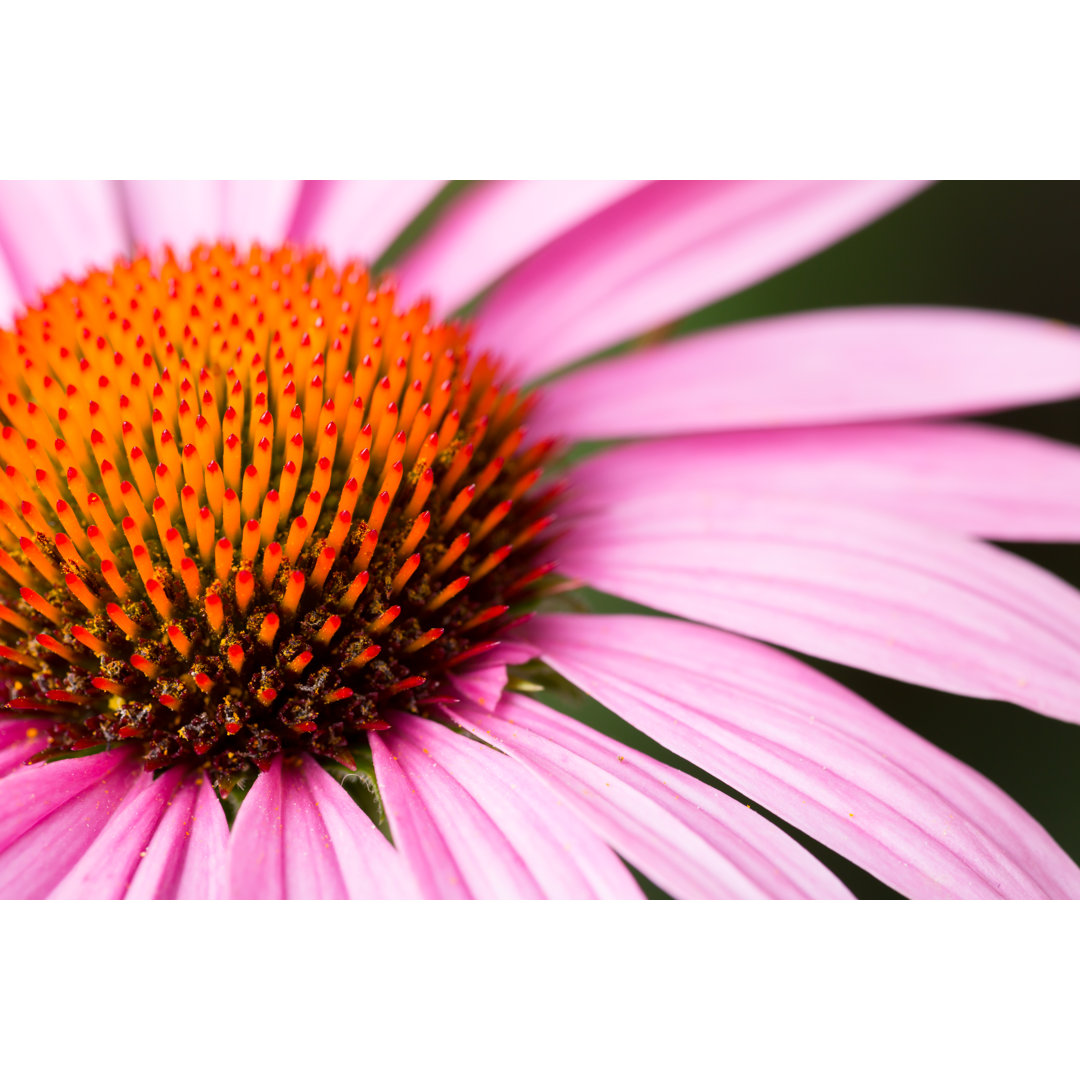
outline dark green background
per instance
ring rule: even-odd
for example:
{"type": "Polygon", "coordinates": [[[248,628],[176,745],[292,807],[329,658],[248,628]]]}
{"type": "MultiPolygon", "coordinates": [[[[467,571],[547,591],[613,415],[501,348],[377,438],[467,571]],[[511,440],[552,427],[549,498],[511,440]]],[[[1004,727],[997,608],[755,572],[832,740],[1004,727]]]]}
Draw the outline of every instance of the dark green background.
{"type": "MultiPolygon", "coordinates": [[[[921,303],[983,307],[1040,315],[1080,324],[1080,297],[1075,263],[1080,249],[1080,183],[965,183],[955,182],[936,185],[884,219],[819,256],[739,296],[716,305],[686,320],[681,327],[696,329],[725,322],[809,308],[882,303],[921,303]]],[[[941,747],[983,772],[1032,813],[1076,860],[1080,862],[1080,815],[1077,811],[1077,779],[1080,774],[1080,728],[1001,703],[971,700],[907,685],[821,661],[812,663],[941,747]]],[[[997,423],[1080,444],[1080,398],[1072,401],[995,414],[997,423]]],[[[672,757],[601,708],[555,694],[551,699],[607,731],[713,783],[705,774],[672,757]]],[[[1080,547],[1073,545],[1006,545],[1021,554],[1080,587],[1080,547]]],[[[795,832],[863,898],[883,898],[897,895],[840,857],[795,832]]],[[[628,606],[595,596],[595,607],[627,611],[628,606]]]]}

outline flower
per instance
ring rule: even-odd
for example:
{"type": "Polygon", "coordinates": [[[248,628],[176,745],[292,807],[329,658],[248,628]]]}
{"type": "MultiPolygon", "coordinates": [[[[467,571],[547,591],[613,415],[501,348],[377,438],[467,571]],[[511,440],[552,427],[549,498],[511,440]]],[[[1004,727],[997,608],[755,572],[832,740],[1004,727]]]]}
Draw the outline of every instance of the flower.
{"type": "Polygon", "coordinates": [[[793,838],[739,801],[538,701],[530,678],[564,677],[653,739],[911,897],[1080,896],[1080,870],[1027,813],[987,780],[774,645],[956,693],[1007,700],[1068,721],[1080,720],[1080,597],[1059,580],[977,539],[1074,540],[1080,532],[1080,455],[1061,444],[940,417],[1065,396],[1080,390],[1080,339],[1071,329],[1024,317],[944,309],[866,309],[799,314],[697,334],[562,370],[804,257],[908,196],[913,185],[820,183],[484,185],[456,194],[385,279],[352,260],[379,254],[438,191],[432,184],[8,185],[0,188],[0,306],[18,317],[0,337],[0,558],[6,706],[0,729],[0,895],[86,897],[640,896],[627,862],[674,896],[846,897],[847,888],[793,838]],[[598,615],[567,603],[581,582],[668,614],[598,615]],[[574,440],[617,440],[551,482],[561,448],[574,440]],[[446,316],[481,294],[472,326],[446,316]]]}

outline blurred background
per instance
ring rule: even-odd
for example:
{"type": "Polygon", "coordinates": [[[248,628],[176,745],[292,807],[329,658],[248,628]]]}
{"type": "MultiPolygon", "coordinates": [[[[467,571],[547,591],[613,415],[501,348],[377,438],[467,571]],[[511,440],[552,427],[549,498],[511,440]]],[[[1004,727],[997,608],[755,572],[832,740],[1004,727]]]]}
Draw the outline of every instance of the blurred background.
{"type": "MultiPolygon", "coordinates": [[[[934,186],[892,214],[835,247],[764,284],[694,315],[680,324],[679,331],[809,308],[881,303],[971,306],[1039,315],[1080,325],[1080,182],[948,182],[934,186]]],[[[820,661],[810,662],[939,746],[981,771],[1025,807],[1075,860],[1080,862],[1080,727],[1035,715],[1013,705],[954,697],[820,661]]],[[[1080,399],[992,415],[993,422],[1080,445],[1080,399]]],[[[599,706],[555,690],[548,699],[614,735],[719,787],[712,778],[663,750],[599,706]]],[[[1080,545],[1009,545],[1002,545],[1080,587],[1080,545]]],[[[838,856],[774,818],[835,870],[860,898],[891,898],[897,894],[838,856]]],[[[593,607],[611,611],[633,610],[632,606],[593,594],[593,607]]]]}

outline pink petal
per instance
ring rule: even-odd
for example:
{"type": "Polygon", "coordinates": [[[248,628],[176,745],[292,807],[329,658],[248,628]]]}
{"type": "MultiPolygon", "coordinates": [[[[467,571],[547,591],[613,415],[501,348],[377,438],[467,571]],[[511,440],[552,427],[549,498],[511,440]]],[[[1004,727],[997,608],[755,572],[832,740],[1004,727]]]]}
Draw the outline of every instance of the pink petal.
{"type": "Polygon", "coordinates": [[[888,419],[987,411],[1080,394],[1080,331],[1061,323],[1021,315],[948,308],[866,308],[818,311],[758,320],[682,338],[655,348],[593,364],[568,375],[547,388],[533,427],[575,438],[606,438],[888,419]]]}
{"type": "Polygon", "coordinates": [[[170,769],[152,782],[148,776],[131,788],[87,850],[50,893],[52,899],[85,899],[160,898],[217,899],[224,894],[224,850],[228,832],[225,815],[209,784],[181,769],[170,769]],[[200,785],[209,793],[199,799],[200,785]],[[198,814],[193,813],[198,800],[202,804],[198,814]]]}
{"type": "Polygon", "coordinates": [[[275,246],[284,240],[300,204],[303,186],[301,181],[129,181],[123,186],[128,215],[137,243],[152,250],[168,244],[178,252],[184,252],[196,243],[230,240],[243,247],[255,242],[275,246]]]}
{"type": "Polygon", "coordinates": [[[230,838],[229,855],[232,898],[246,899],[409,899],[417,893],[401,859],[363,811],[312,758],[305,756],[300,766],[283,766],[280,754],[266,773],[260,774],[240,807],[230,838]]]}
{"type": "Polygon", "coordinates": [[[702,626],[651,617],[554,615],[538,617],[523,631],[556,670],[656,741],[726,782],[908,896],[919,898],[1080,898],[1080,870],[1030,815],[988,780],[800,662],[765,646],[702,626]]]}
{"type": "MultiPolygon", "coordinates": [[[[369,736],[376,778],[380,795],[397,849],[403,853],[424,897],[444,899],[468,899],[472,896],[463,871],[459,867],[452,850],[428,804],[399,760],[373,731],[369,736]]],[[[502,857],[513,858],[504,842],[501,851],[493,839],[494,830],[488,827],[473,838],[474,844],[486,843],[491,854],[486,856],[496,870],[502,857]]],[[[478,872],[483,873],[484,865],[481,859],[478,872]]]]}
{"type": "Polygon", "coordinates": [[[513,266],[561,234],[642,185],[636,181],[497,181],[478,185],[460,197],[395,271],[402,291],[407,294],[425,293],[434,296],[444,313],[460,306],[513,266]]]}
{"type": "Polygon", "coordinates": [[[128,219],[137,244],[152,251],[169,244],[179,253],[201,242],[214,242],[225,237],[225,181],[150,180],[146,181],[124,181],[123,190],[128,219]]]}
{"type": "Polygon", "coordinates": [[[32,757],[48,746],[48,734],[39,722],[32,720],[6,720],[0,720],[0,778],[21,767],[32,757]]]}
{"type": "Polygon", "coordinates": [[[41,898],[49,894],[89,848],[127,794],[148,784],[151,779],[128,752],[109,751],[93,755],[20,768],[0,781],[0,898],[41,898]]]}
{"type": "Polygon", "coordinates": [[[517,693],[504,694],[496,714],[464,702],[446,710],[461,726],[531,768],[552,791],[551,796],[580,816],[620,854],[668,892],[686,898],[847,898],[848,891],[829,871],[775,825],[724,794],[517,693]]]}
{"type": "Polygon", "coordinates": [[[669,439],[617,448],[587,461],[574,475],[584,503],[603,505],[613,491],[636,490],[637,484],[690,498],[702,490],[799,496],[893,514],[952,531],[1004,540],[1070,541],[1080,539],[1080,449],[1018,432],[972,424],[912,423],[725,433],[669,439]]]}
{"type": "Polygon", "coordinates": [[[310,182],[306,188],[290,233],[292,239],[325,247],[332,257],[339,260],[354,258],[373,262],[435,196],[443,185],[441,181],[398,180],[394,181],[362,181],[310,182]]]}
{"type": "Polygon", "coordinates": [[[642,482],[631,489],[610,491],[613,503],[586,516],[560,546],[561,571],[601,589],[650,606],[880,674],[956,693],[1007,700],[1058,718],[1080,721],[1080,593],[1051,575],[1004,551],[897,518],[808,499],[712,489],[669,493],[663,483],[642,482]]]}
{"type": "Polygon", "coordinates": [[[496,648],[483,653],[473,661],[454,671],[454,686],[460,692],[483,707],[494,707],[505,689],[508,677],[507,667],[524,663],[536,657],[536,648],[518,640],[513,640],[500,643],[496,648]]]}
{"type": "MultiPolygon", "coordinates": [[[[57,284],[66,276],[79,276],[95,265],[107,265],[129,248],[117,191],[112,183],[101,181],[33,181],[11,180],[0,182],[0,252],[23,299],[29,302],[57,284]]],[[[7,320],[6,306],[0,306],[0,319],[7,320]]],[[[0,294],[6,291],[0,283],[0,294]]]]}
{"type": "Polygon", "coordinates": [[[497,348],[531,377],[650,329],[769,276],[851,233],[912,195],[921,185],[891,182],[722,181],[658,183],[628,197],[561,237],[510,275],[483,306],[478,341],[497,348]]]}
{"type": "Polygon", "coordinates": [[[386,810],[397,844],[432,897],[467,895],[479,898],[640,898],[641,894],[632,876],[608,847],[561,804],[526,769],[502,755],[430,721],[393,712],[391,729],[372,739],[374,759],[386,810]],[[407,785],[382,785],[382,774],[401,772],[407,785]],[[446,874],[456,879],[447,890],[439,882],[446,874]],[[401,813],[403,793],[409,802],[401,813]]]}
{"type": "Polygon", "coordinates": [[[8,265],[2,249],[0,247],[0,327],[10,328],[17,314],[23,306],[13,273],[8,265]]]}
{"type": "Polygon", "coordinates": [[[293,180],[249,181],[234,180],[225,182],[223,212],[223,233],[240,247],[258,242],[266,246],[276,246],[284,241],[297,210],[304,182],[293,180]]]}
{"type": "Polygon", "coordinates": [[[201,778],[188,779],[174,794],[141,857],[126,894],[126,899],[224,899],[227,893],[227,851],[229,831],[224,812],[211,784],[201,778]]]}

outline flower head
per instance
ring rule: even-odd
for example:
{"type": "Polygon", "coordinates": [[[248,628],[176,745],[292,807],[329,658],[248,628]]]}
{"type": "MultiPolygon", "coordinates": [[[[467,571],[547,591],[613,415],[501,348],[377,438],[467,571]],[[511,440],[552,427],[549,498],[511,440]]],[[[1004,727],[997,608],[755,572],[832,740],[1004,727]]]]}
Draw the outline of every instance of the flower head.
{"type": "Polygon", "coordinates": [[[256,768],[267,771],[275,754],[311,753],[355,769],[349,748],[362,732],[386,727],[386,708],[418,709],[431,679],[489,647],[512,602],[545,573],[533,554],[546,523],[545,500],[532,494],[549,445],[520,450],[529,400],[502,382],[489,356],[470,357],[465,329],[431,322],[429,304],[399,310],[392,289],[352,263],[337,271],[319,254],[288,248],[244,253],[219,245],[176,258],[126,260],[51,292],[0,339],[4,425],[3,569],[8,583],[3,656],[14,677],[9,711],[45,710],[52,736],[44,758],[103,744],[131,745],[149,771],[177,765],[204,766],[222,795],[256,768]]]}

